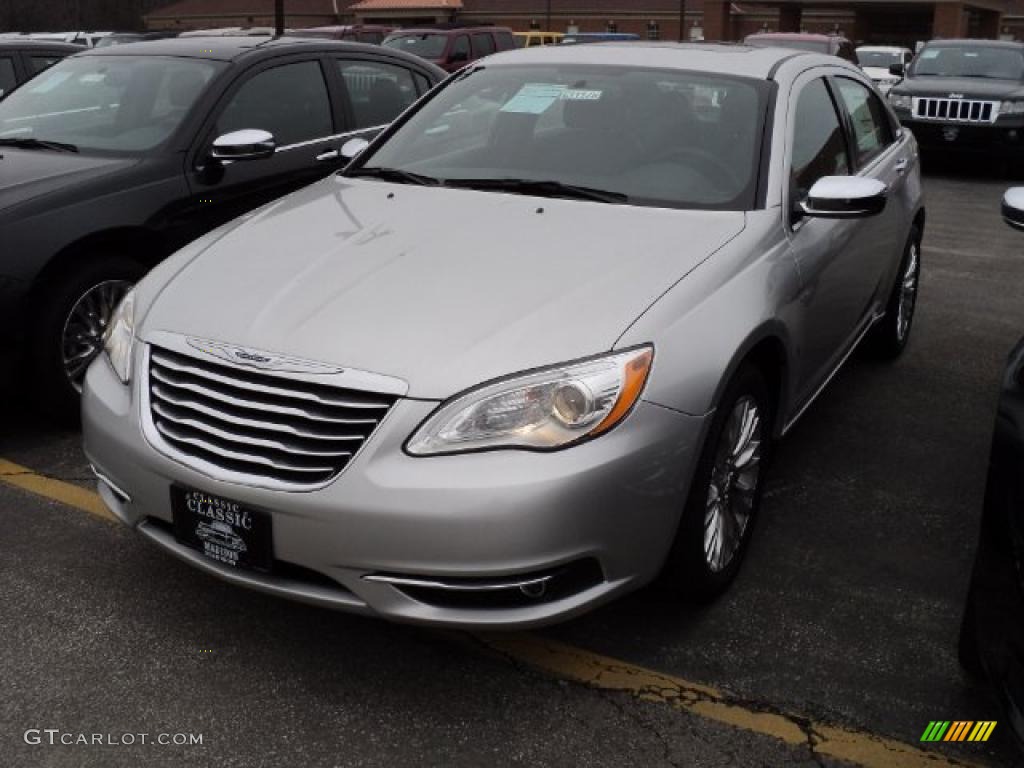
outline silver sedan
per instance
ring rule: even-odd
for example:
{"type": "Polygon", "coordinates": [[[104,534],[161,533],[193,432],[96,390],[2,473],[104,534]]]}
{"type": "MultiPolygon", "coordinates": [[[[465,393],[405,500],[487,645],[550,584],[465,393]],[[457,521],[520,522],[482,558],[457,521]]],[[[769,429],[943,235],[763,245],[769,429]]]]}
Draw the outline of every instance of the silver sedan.
{"type": "Polygon", "coordinates": [[[916,145],[860,70],[835,58],[805,52],[711,45],[611,44],[538,48],[499,54],[467,68],[416,104],[369,146],[349,143],[347,169],[206,235],[157,267],[122,303],[86,381],[83,409],[85,445],[105,501],[120,519],[172,554],[226,581],[307,602],[412,622],[483,627],[529,626],[568,618],[658,577],[685,598],[708,601],[726,589],[740,568],[756,520],[772,444],[787,432],[860,342],[892,359],[908,344],[917,293],[924,214],[916,145]]]}

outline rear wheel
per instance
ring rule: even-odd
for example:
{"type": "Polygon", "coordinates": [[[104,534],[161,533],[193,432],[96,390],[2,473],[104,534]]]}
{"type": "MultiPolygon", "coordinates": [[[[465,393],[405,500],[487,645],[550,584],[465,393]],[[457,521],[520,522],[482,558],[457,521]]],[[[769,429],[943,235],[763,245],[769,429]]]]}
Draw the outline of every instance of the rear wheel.
{"type": "Polygon", "coordinates": [[[880,357],[887,359],[894,359],[900,355],[906,347],[912,327],[919,289],[921,262],[920,234],[915,227],[911,232],[898,273],[897,279],[889,298],[884,316],[872,330],[869,340],[870,348],[880,357]]]}
{"type": "Polygon", "coordinates": [[[773,422],[773,402],[764,378],[758,369],[748,366],[741,369],[729,385],[715,414],[698,464],[665,572],[667,586],[689,598],[706,603],[724,592],[735,578],[748,546],[763,492],[764,470],[771,444],[771,426],[773,422]]]}
{"type": "Polygon", "coordinates": [[[46,285],[38,294],[44,303],[35,318],[30,362],[32,374],[31,390],[41,409],[61,422],[72,423],[78,418],[80,392],[87,368],[102,350],[104,333],[114,310],[125,295],[146,271],[139,263],[122,256],[109,256],[94,258],[82,256],[82,265],[46,285]]]}

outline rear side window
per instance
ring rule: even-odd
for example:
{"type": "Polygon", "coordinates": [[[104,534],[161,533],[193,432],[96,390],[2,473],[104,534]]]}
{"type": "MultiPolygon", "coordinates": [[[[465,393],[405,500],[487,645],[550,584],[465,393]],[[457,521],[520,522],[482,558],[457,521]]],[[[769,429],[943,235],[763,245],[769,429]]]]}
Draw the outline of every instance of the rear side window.
{"type": "Polygon", "coordinates": [[[474,58],[480,58],[492,54],[496,51],[494,40],[490,33],[474,33],[472,36],[473,52],[474,58]]]}
{"type": "Polygon", "coordinates": [[[16,80],[13,60],[10,58],[0,58],[0,98],[11,91],[16,85],[16,80]]]}
{"type": "Polygon", "coordinates": [[[509,50],[515,47],[515,44],[512,33],[508,32],[496,32],[495,35],[497,42],[498,50],[509,50]]]}
{"type": "Polygon", "coordinates": [[[35,75],[47,69],[62,59],[64,55],[58,54],[43,54],[41,55],[34,55],[29,57],[30,74],[35,75]]]}
{"type": "Polygon", "coordinates": [[[868,164],[884,151],[894,140],[892,129],[884,108],[877,96],[863,84],[847,78],[836,78],[836,82],[840,99],[851,119],[854,133],[854,149],[859,167],[868,164]]]}
{"type": "Polygon", "coordinates": [[[263,129],[273,134],[279,147],[327,136],[333,134],[333,121],[327,88],[319,63],[315,60],[282,65],[262,71],[247,80],[232,97],[218,119],[217,135],[243,129],[263,129]]]}
{"type": "Polygon", "coordinates": [[[416,100],[418,94],[411,72],[401,67],[380,62],[362,61],[339,61],[339,68],[345,83],[355,123],[352,127],[353,130],[388,124],[416,100]]]}
{"type": "Polygon", "coordinates": [[[468,36],[464,35],[459,35],[456,38],[452,48],[451,58],[457,60],[460,54],[464,54],[464,59],[468,60],[470,56],[470,46],[468,36]]]}
{"type": "Polygon", "coordinates": [[[807,85],[799,94],[795,111],[791,171],[792,203],[806,198],[810,189],[819,178],[832,175],[849,175],[850,165],[845,140],[838,115],[824,80],[816,79],[807,85]]]}

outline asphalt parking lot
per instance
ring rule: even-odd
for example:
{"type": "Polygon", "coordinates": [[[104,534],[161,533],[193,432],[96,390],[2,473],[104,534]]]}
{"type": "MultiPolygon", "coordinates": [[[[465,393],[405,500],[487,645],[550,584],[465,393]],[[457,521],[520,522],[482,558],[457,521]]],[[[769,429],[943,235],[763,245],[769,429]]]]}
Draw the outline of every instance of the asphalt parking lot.
{"type": "Polygon", "coordinates": [[[779,449],[752,551],[732,591],[714,606],[698,609],[674,605],[653,589],[634,595],[568,624],[528,635],[470,635],[400,626],[298,605],[231,588],[168,557],[118,525],[14,485],[20,468],[83,487],[92,485],[75,433],[55,430],[8,398],[0,417],[0,494],[0,681],[0,764],[23,766],[219,765],[224,766],[477,766],[481,765],[650,766],[843,765],[842,756],[867,765],[1015,764],[1003,728],[987,744],[935,745],[935,762],[891,749],[900,743],[913,748],[930,720],[1000,720],[994,701],[958,669],[956,639],[977,532],[998,381],[1008,351],[1024,331],[1024,239],[999,221],[999,198],[1009,182],[966,164],[929,170],[922,289],[911,347],[896,365],[854,357],[779,449]],[[56,729],[69,734],[202,734],[202,745],[27,745],[28,729],[56,729]],[[842,751],[843,732],[855,746],[842,751]]]}

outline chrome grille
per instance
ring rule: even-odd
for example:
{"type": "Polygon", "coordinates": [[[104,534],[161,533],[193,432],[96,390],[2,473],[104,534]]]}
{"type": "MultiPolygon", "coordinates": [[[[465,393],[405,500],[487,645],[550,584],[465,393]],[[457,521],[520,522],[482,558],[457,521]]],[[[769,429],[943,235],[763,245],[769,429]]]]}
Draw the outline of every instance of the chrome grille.
{"type": "Polygon", "coordinates": [[[985,101],[942,98],[922,97],[914,99],[914,114],[915,118],[927,120],[931,119],[972,123],[993,123],[998,116],[999,108],[999,101],[985,101]]]}
{"type": "Polygon", "coordinates": [[[394,396],[334,387],[226,365],[154,346],[150,348],[148,389],[150,415],[154,429],[180,460],[204,471],[209,466],[245,477],[260,478],[292,488],[321,486],[340,473],[397,400],[394,396]]]}

